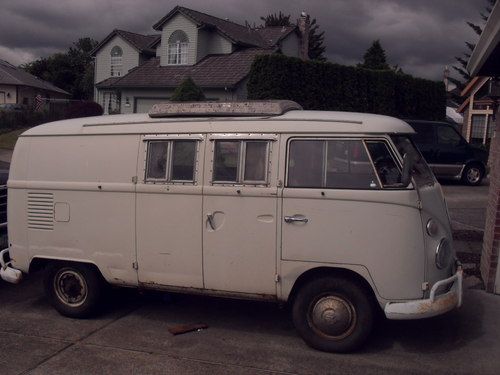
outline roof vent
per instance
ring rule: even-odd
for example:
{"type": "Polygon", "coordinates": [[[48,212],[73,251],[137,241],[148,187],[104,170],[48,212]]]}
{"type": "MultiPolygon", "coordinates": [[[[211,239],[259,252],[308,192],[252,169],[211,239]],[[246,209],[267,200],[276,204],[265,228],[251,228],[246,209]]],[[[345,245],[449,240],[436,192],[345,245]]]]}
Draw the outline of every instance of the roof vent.
{"type": "Polygon", "coordinates": [[[296,102],[287,100],[269,100],[267,101],[246,101],[224,102],[172,102],[155,104],[149,112],[149,116],[153,118],[170,117],[222,117],[226,116],[230,117],[241,116],[278,116],[292,110],[300,110],[304,109],[296,102]]]}

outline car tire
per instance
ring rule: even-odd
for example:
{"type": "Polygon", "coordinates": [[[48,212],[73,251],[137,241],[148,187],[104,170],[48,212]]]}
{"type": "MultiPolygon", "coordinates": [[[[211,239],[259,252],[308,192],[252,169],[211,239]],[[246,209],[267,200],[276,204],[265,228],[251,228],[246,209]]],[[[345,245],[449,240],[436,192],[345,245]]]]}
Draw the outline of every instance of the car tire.
{"type": "Polygon", "coordinates": [[[468,163],[465,167],[462,173],[462,177],[461,178],[463,183],[470,186],[476,186],[480,185],[484,176],[484,168],[480,164],[476,163],[468,163]]]}
{"type": "Polygon", "coordinates": [[[360,347],[367,339],[373,327],[374,309],[371,298],[363,286],[352,280],[339,277],[323,277],[313,280],[301,287],[294,300],[292,311],[293,322],[299,334],[310,347],[327,352],[350,352],[360,347]]]}
{"type": "Polygon", "coordinates": [[[93,266],[79,263],[72,263],[59,262],[51,263],[45,270],[44,286],[46,294],[54,308],[62,315],[73,318],[87,318],[93,316],[98,310],[103,293],[104,282],[99,272],[93,266]]]}

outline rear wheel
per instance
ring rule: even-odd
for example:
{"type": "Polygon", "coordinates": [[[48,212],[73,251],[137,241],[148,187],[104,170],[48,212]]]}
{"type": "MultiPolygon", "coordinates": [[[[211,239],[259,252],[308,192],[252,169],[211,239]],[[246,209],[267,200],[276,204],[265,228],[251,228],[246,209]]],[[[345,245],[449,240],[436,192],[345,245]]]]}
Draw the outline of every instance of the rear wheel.
{"type": "Polygon", "coordinates": [[[476,186],[480,184],[484,176],[484,171],[483,167],[479,164],[475,163],[471,163],[466,165],[462,173],[462,182],[470,186],[476,186]]]}
{"type": "Polygon", "coordinates": [[[44,285],[46,294],[54,308],[63,315],[74,318],[85,318],[90,316],[97,312],[102,295],[103,287],[103,282],[101,276],[97,270],[90,265],[74,263],[53,263],[46,267],[44,285]]]}
{"type": "Polygon", "coordinates": [[[354,281],[337,277],[324,277],[310,281],[300,289],[295,299],[292,311],[294,324],[299,334],[309,346],[319,350],[330,352],[346,352],[354,350],[364,343],[372,330],[374,311],[369,296],[361,285],[354,281]]]}

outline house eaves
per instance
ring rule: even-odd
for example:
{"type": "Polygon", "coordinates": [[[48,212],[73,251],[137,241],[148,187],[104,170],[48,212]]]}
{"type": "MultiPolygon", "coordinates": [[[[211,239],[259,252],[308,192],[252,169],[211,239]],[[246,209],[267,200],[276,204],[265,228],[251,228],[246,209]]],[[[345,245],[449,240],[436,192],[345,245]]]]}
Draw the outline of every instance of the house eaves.
{"type": "Polygon", "coordinates": [[[95,56],[97,52],[113,38],[116,36],[120,37],[139,53],[154,54],[156,52],[152,49],[151,45],[160,39],[160,35],[144,35],[123,30],[115,29],[110,33],[90,52],[91,56],[95,56]],[[151,41],[147,40],[151,38],[151,41]],[[139,44],[139,40],[141,41],[139,44]]]}

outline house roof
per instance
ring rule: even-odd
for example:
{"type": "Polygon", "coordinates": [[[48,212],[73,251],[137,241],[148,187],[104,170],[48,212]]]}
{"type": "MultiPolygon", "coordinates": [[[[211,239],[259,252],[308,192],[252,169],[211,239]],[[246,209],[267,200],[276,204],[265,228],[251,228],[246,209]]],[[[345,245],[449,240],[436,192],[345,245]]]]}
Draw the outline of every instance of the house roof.
{"type": "Polygon", "coordinates": [[[107,88],[112,86],[116,81],[120,79],[120,77],[111,77],[99,82],[95,85],[98,88],[107,88]]]}
{"type": "Polygon", "coordinates": [[[127,88],[132,87],[141,88],[145,87],[152,88],[177,87],[186,77],[190,76],[198,86],[210,88],[226,87],[230,88],[236,85],[248,75],[252,63],[256,56],[273,53],[273,49],[249,48],[231,54],[217,55],[209,55],[195,65],[191,66],[186,65],[178,66],[171,65],[165,66],[160,66],[160,58],[156,57],[133,69],[129,73],[122,77],[111,83],[107,80],[100,83],[99,85],[107,84],[106,87],[121,88],[127,88]]]}
{"type": "Polygon", "coordinates": [[[462,91],[460,94],[461,97],[472,94],[471,93],[471,91],[480,89],[489,79],[489,77],[482,77],[476,76],[470,81],[462,91]]]}
{"type": "Polygon", "coordinates": [[[20,86],[26,86],[33,87],[44,90],[55,92],[66,95],[71,95],[64,90],[59,88],[52,84],[46,81],[40,79],[19,68],[18,68],[4,60],[0,60],[0,84],[20,86]]]}
{"type": "Polygon", "coordinates": [[[136,33],[123,30],[115,29],[105,38],[91,51],[91,55],[95,55],[109,40],[116,36],[120,36],[126,41],[135,49],[139,52],[154,55],[156,51],[151,47],[155,42],[161,38],[161,34],[144,35],[136,33]]]}
{"type": "Polygon", "coordinates": [[[281,39],[297,28],[296,26],[289,26],[284,28],[280,27],[251,28],[234,22],[209,15],[204,13],[180,6],[177,6],[153,26],[154,29],[159,31],[166,22],[179,13],[191,20],[200,28],[206,27],[215,29],[234,43],[246,46],[262,47],[263,48],[274,46],[281,39]]]}
{"type": "Polygon", "coordinates": [[[295,26],[276,26],[272,27],[268,26],[254,29],[260,36],[265,44],[269,47],[275,46],[278,42],[290,34],[299,29],[295,26]]]}

